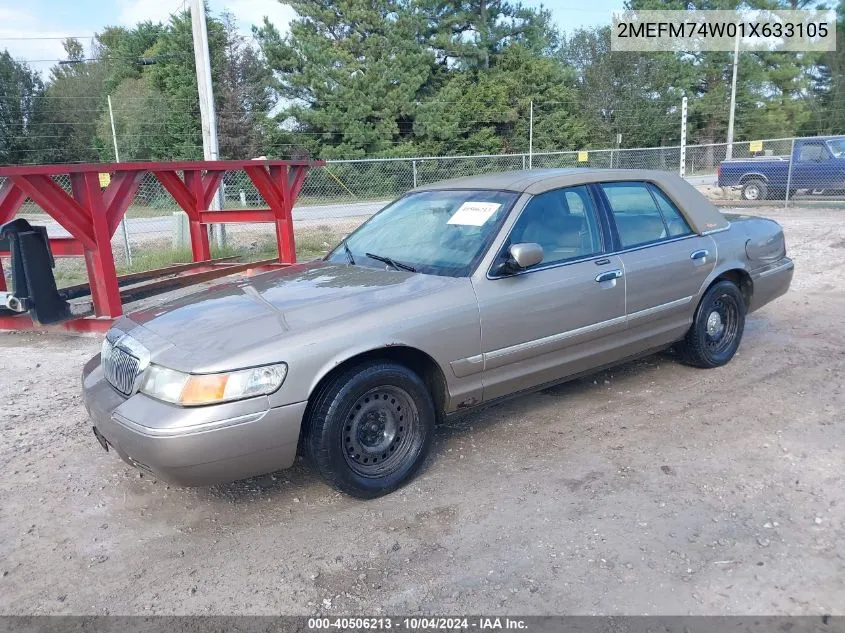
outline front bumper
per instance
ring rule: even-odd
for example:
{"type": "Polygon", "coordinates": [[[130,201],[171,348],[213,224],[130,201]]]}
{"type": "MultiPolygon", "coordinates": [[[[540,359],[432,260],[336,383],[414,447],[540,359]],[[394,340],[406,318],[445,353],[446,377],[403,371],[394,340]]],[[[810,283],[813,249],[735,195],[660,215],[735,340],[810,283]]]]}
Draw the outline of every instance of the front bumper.
{"type": "Polygon", "coordinates": [[[753,295],[747,312],[753,312],[768,303],[786,293],[790,286],[794,272],[794,263],[789,257],[785,257],[770,265],[752,272],[753,295]]]}
{"type": "Polygon", "coordinates": [[[165,481],[184,486],[203,486],[233,481],[290,467],[295,459],[300,429],[307,402],[271,408],[266,397],[201,407],[178,407],[138,393],[126,399],[105,380],[98,355],[87,363],[83,372],[83,398],[96,431],[120,456],[126,463],[146,471],[165,481]]]}

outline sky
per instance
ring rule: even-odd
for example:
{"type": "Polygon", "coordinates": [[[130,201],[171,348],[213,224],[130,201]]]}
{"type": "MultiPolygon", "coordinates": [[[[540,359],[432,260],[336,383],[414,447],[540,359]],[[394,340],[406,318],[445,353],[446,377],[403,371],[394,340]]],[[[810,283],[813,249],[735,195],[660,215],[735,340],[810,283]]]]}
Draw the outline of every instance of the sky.
{"type": "MultiPolygon", "coordinates": [[[[185,6],[185,0],[28,0],[27,2],[0,0],[0,50],[7,49],[17,59],[22,60],[44,73],[64,55],[60,40],[69,36],[77,37],[86,45],[93,34],[110,25],[130,26],[142,20],[166,21],[169,15],[185,6]]],[[[552,11],[553,17],[562,30],[569,31],[579,27],[588,27],[609,24],[612,10],[622,8],[623,0],[593,0],[586,2],[575,0],[546,0],[542,4],[552,11]]],[[[252,24],[260,23],[265,15],[283,32],[294,15],[294,11],[276,0],[209,0],[210,10],[217,15],[227,8],[237,19],[240,31],[250,34],[252,24]]],[[[540,6],[540,1],[524,0],[525,5],[540,6]]]]}

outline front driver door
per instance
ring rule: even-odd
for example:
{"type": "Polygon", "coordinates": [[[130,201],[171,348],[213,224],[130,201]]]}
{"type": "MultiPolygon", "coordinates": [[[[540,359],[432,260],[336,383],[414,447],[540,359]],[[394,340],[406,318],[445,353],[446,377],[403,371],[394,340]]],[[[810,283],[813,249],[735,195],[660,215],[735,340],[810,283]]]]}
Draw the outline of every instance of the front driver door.
{"type": "Polygon", "coordinates": [[[619,257],[608,254],[610,240],[600,221],[592,195],[587,187],[577,186],[547,192],[533,197],[525,207],[510,232],[497,261],[501,261],[511,243],[536,242],[544,248],[544,260],[538,264],[515,274],[496,274],[496,262],[490,270],[479,271],[473,281],[479,304],[482,336],[484,401],[553,381],[588,369],[614,353],[613,335],[625,329],[625,281],[619,257]]]}

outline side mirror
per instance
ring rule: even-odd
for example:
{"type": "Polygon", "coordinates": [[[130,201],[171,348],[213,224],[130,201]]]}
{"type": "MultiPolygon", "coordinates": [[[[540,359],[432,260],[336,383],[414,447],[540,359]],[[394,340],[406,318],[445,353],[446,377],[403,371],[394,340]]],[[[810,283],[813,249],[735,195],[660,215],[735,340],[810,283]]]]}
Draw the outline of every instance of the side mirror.
{"type": "Polygon", "coordinates": [[[536,243],[518,243],[510,246],[509,251],[510,256],[520,269],[524,269],[535,265],[539,263],[543,260],[544,254],[542,247],[536,243]]]}
{"type": "Polygon", "coordinates": [[[536,243],[518,243],[510,246],[508,250],[508,258],[497,266],[495,273],[497,275],[510,275],[537,264],[543,260],[544,255],[542,247],[536,243]]]}

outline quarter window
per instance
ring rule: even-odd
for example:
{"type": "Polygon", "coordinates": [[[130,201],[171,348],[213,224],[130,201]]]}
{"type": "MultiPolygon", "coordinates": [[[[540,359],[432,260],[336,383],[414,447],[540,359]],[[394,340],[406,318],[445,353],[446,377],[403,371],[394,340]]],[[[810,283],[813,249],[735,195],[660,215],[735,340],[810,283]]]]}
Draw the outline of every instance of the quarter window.
{"type": "Polygon", "coordinates": [[[532,242],[543,246],[544,258],[538,266],[554,263],[559,263],[602,253],[602,246],[596,210],[589,192],[584,185],[542,193],[532,198],[518,219],[511,233],[509,244],[532,242]]]}
{"type": "Polygon", "coordinates": [[[692,233],[691,229],[683,216],[678,209],[660,189],[654,185],[650,185],[650,189],[653,194],[667,227],[669,237],[675,237],[687,235],[692,233]]]}

